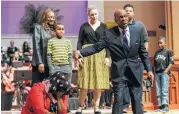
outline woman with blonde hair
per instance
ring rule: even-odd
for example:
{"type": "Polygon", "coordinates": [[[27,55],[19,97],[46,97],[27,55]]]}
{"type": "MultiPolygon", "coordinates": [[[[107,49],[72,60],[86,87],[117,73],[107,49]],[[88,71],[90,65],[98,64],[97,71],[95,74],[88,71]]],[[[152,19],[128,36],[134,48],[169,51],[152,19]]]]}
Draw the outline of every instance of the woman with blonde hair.
{"type": "Polygon", "coordinates": [[[57,23],[55,14],[53,10],[49,8],[45,9],[42,15],[40,20],[40,24],[36,24],[34,28],[33,41],[33,50],[32,65],[32,69],[33,73],[32,78],[32,82],[33,84],[39,82],[41,82],[44,78],[49,76],[49,71],[47,63],[47,46],[48,40],[55,36],[55,32],[54,25],[57,23]],[[39,74],[43,73],[46,75],[41,75],[39,74]],[[41,68],[43,69],[40,69],[41,68]]]}
{"type": "MultiPolygon", "coordinates": [[[[83,60],[79,60],[80,66],[79,64],[78,75],[78,80],[77,80],[79,88],[80,88],[79,105],[78,109],[76,113],[77,114],[81,114],[84,105],[85,97],[86,99],[88,89],[94,90],[93,91],[93,99],[94,113],[97,114],[101,114],[100,110],[99,109],[99,103],[101,94],[101,90],[105,89],[109,89],[109,74],[108,70],[109,60],[109,54],[107,50],[102,50],[102,51],[96,54],[92,55],[88,57],[83,58],[83,60]]],[[[94,6],[90,6],[88,9],[89,22],[82,24],[80,29],[77,47],[78,50],[85,47],[95,44],[101,37],[105,36],[105,32],[107,28],[106,25],[98,20],[98,9],[94,6]]]]}

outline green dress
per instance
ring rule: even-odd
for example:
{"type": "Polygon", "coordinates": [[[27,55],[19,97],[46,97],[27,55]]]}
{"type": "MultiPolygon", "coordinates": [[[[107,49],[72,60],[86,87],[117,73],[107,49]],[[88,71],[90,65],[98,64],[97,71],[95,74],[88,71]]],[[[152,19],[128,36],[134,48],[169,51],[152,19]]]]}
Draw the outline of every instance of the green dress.
{"type": "MultiPolygon", "coordinates": [[[[84,62],[82,66],[81,64],[78,69],[78,76],[77,81],[79,88],[88,89],[109,89],[109,69],[106,65],[105,67],[104,61],[106,56],[106,51],[105,49],[100,52],[90,56],[84,58],[84,62]]],[[[79,35],[77,48],[78,50],[88,46],[92,45],[96,42],[103,36],[105,35],[105,31],[107,28],[105,24],[101,23],[99,27],[94,31],[90,25],[88,24],[90,23],[85,23],[81,26],[79,35]]]]}

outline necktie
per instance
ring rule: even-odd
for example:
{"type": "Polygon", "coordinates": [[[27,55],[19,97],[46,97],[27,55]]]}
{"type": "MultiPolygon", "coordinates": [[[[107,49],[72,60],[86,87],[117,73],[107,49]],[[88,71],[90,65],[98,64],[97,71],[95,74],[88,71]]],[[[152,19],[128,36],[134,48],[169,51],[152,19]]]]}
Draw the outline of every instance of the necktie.
{"type": "Polygon", "coordinates": [[[122,31],[123,35],[123,47],[128,50],[129,48],[127,39],[126,34],[126,30],[124,30],[122,31]]]}

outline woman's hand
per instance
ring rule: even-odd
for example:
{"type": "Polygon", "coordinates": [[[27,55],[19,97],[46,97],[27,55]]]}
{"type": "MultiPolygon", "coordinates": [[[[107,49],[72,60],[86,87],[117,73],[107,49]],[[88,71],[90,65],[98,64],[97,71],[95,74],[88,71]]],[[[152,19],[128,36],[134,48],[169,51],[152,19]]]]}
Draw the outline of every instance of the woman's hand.
{"type": "Polygon", "coordinates": [[[60,98],[58,98],[58,106],[60,111],[63,111],[65,108],[62,97],[60,98]]]}
{"type": "Polygon", "coordinates": [[[57,92],[57,99],[62,99],[62,97],[64,93],[62,92],[57,92]]]}

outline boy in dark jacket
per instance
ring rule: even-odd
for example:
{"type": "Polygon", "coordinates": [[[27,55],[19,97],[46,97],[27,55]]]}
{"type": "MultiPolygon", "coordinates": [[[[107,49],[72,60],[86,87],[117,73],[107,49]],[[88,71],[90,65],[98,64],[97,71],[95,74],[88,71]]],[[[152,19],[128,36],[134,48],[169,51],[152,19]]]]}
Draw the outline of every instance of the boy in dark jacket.
{"type": "Polygon", "coordinates": [[[168,92],[169,78],[170,70],[172,66],[172,65],[174,62],[173,56],[171,50],[167,49],[166,44],[166,38],[164,37],[160,37],[158,41],[159,49],[155,54],[154,59],[154,63],[156,75],[155,77],[156,83],[156,89],[157,99],[159,107],[156,111],[159,112],[167,112],[169,111],[168,106],[168,92]]]}

